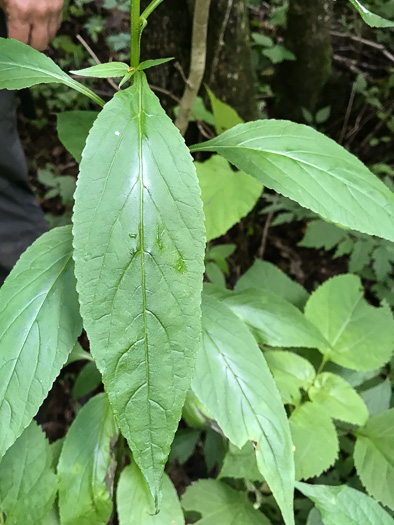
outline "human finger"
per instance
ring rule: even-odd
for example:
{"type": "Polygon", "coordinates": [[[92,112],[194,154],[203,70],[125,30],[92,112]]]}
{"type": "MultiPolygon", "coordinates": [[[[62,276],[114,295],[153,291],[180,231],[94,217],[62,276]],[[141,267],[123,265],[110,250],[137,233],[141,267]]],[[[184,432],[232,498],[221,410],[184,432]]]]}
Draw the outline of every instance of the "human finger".
{"type": "Polygon", "coordinates": [[[9,29],[8,34],[9,38],[13,38],[18,40],[26,44],[30,43],[29,42],[31,29],[31,25],[26,21],[21,20],[17,18],[11,17],[9,19],[9,29]]]}
{"type": "Polygon", "coordinates": [[[28,43],[34,48],[40,51],[45,50],[48,45],[50,38],[48,32],[48,28],[47,24],[41,22],[36,22],[32,25],[28,43]]]}

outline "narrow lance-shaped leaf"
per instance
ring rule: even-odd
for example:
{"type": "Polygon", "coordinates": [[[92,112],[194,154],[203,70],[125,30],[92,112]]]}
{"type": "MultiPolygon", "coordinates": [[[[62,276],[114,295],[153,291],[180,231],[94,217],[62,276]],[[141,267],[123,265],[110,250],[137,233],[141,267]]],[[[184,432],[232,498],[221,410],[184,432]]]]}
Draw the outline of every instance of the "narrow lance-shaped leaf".
{"type": "Polygon", "coordinates": [[[219,153],[241,170],[252,175],[264,185],[294,200],[333,222],[367,233],[394,241],[394,195],[385,184],[370,172],[362,162],[332,140],[307,126],[286,121],[266,120],[240,124],[209,141],[193,146],[190,151],[213,151],[219,153]]]}
{"type": "MultiPolygon", "coordinates": [[[[78,413],[66,436],[58,464],[59,484],[59,504],[61,521],[62,525],[107,525],[113,507],[110,495],[112,491],[111,481],[115,473],[110,471],[111,465],[111,447],[116,439],[117,431],[111,409],[104,393],[91,398],[78,413]]],[[[112,465],[113,471],[116,465],[112,465]]]]}
{"type": "Polygon", "coordinates": [[[74,253],[81,308],[93,355],[101,372],[117,422],[130,445],[136,461],[147,481],[158,505],[162,474],[193,372],[200,330],[200,309],[204,247],[203,215],[197,178],[191,157],[178,131],[167,116],[149,87],[143,72],[136,74],[132,87],[116,94],[100,114],[91,131],[84,150],[75,200],[74,219],[74,253]]]}
{"type": "Polygon", "coordinates": [[[78,297],[75,289],[74,266],[72,258],[71,227],[66,226],[48,232],[35,241],[23,254],[0,290],[0,459],[30,422],[46,397],[82,330],[82,323],[79,313],[78,297]]]}
{"type": "Polygon", "coordinates": [[[239,318],[226,306],[210,295],[203,294],[203,328],[200,351],[198,355],[195,375],[193,381],[193,389],[198,397],[217,421],[226,436],[240,449],[248,441],[254,441],[258,467],[271,489],[282,512],[286,524],[294,524],[292,507],[294,476],[294,464],[291,438],[286,414],[278,391],[264,358],[253,337],[239,318]]]}
{"type": "Polygon", "coordinates": [[[81,76],[89,77],[102,78],[111,78],[122,77],[129,71],[129,67],[126,63],[118,62],[111,62],[109,63],[99,64],[86,68],[79,70],[74,70],[70,71],[70,73],[81,76]]]}
{"type": "Polygon", "coordinates": [[[6,513],[6,525],[35,525],[44,523],[54,501],[57,490],[57,479],[52,466],[52,455],[50,446],[40,427],[33,421],[7,452],[0,464],[0,522],[2,513],[6,513]]]}
{"type": "Polygon", "coordinates": [[[387,28],[394,27],[394,22],[386,19],[369,11],[359,0],[350,0],[351,3],[359,13],[364,21],[370,26],[374,27],[387,28]]]}
{"type": "Polygon", "coordinates": [[[42,83],[59,83],[67,85],[71,88],[89,97],[101,106],[104,106],[104,101],[89,89],[73,79],[59,68],[50,58],[29,46],[13,39],[8,39],[0,38],[0,89],[18,90],[42,83]]]}

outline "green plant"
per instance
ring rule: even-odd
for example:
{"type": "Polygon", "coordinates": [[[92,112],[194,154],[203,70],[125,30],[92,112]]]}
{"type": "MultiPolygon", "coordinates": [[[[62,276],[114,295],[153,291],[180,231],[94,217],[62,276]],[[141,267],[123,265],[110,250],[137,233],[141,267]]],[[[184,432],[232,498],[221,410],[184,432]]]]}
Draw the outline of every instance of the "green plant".
{"type": "MultiPolygon", "coordinates": [[[[315,503],[325,522],[391,523],[391,516],[372,498],[347,486],[310,485],[294,481],[322,474],[338,457],[338,436],[357,439],[353,458],[362,483],[377,500],[393,509],[392,496],[377,477],[384,468],[390,481],[394,473],[387,457],[392,445],[392,409],[368,419],[367,407],[349,381],[349,370],[361,385],[368,372],[378,379],[384,374],[393,349],[393,321],[388,307],[373,308],[364,301],[357,276],[344,275],[326,282],[311,295],[273,267],[263,285],[256,279],[250,291],[247,273],[238,282],[234,292],[207,284],[201,297],[205,243],[203,207],[197,175],[188,148],[149,87],[144,70],[163,61],[139,62],[139,44],[149,15],[162,1],[153,0],[142,14],[138,0],[131,0],[131,65],[112,62],[75,72],[83,76],[122,78],[122,88],[108,103],[64,72],[47,57],[16,41],[0,40],[0,88],[19,89],[39,83],[58,83],[71,87],[103,108],[98,115],[87,114],[85,122],[95,121],[86,139],[88,125],[78,126],[76,133],[70,122],[86,117],[75,113],[59,120],[60,136],[75,158],[82,156],[71,226],[57,227],[37,240],[22,256],[0,291],[0,448],[0,509],[7,524],[53,520],[59,511],[61,524],[106,524],[114,511],[120,524],[185,522],[181,506],[164,468],[182,412],[190,425],[204,431],[206,462],[214,468],[216,451],[226,446],[222,477],[233,481],[201,480],[187,489],[181,504],[186,513],[200,513],[204,523],[230,522],[266,524],[273,520],[294,524],[293,497],[295,487],[315,503]],[[73,359],[93,359],[75,344],[84,326],[89,337],[91,354],[104,382],[105,392],[92,397],[79,411],[57,455],[59,446],[49,445],[33,419],[63,365],[73,359]],[[252,467],[246,477],[242,456],[252,467]]],[[[311,128],[283,120],[218,125],[218,103],[210,96],[219,136],[189,149],[217,154],[196,169],[209,163],[220,181],[223,171],[230,183],[221,192],[221,207],[228,201],[227,189],[234,187],[239,208],[218,227],[219,206],[205,225],[211,239],[222,234],[251,208],[265,186],[282,193],[325,219],[393,241],[394,196],[389,189],[349,152],[311,128]],[[239,189],[239,179],[249,188],[249,195],[239,189]],[[228,162],[242,171],[233,173],[228,162]]],[[[211,247],[207,256],[226,271],[227,248],[211,247]]],[[[99,374],[91,365],[89,374],[99,374]]]]}

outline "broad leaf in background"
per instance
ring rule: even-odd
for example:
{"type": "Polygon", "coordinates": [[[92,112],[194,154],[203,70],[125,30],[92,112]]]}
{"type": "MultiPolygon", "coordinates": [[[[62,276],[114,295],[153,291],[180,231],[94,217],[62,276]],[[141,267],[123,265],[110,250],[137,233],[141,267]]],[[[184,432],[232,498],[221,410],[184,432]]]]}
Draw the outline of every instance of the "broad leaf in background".
{"type": "Polygon", "coordinates": [[[193,383],[193,390],[215,419],[224,433],[238,448],[242,448],[247,441],[255,442],[257,462],[260,471],[269,485],[285,519],[286,524],[294,524],[292,507],[294,478],[292,445],[287,418],[279,394],[264,358],[253,337],[239,318],[225,305],[212,296],[203,294],[203,330],[193,383]]]}
{"type": "Polygon", "coordinates": [[[33,48],[14,39],[8,39],[0,38],[0,89],[16,90],[30,87],[37,84],[48,83],[59,83],[64,84],[75,90],[80,92],[93,100],[100,105],[104,106],[104,101],[89,89],[76,81],[64,72],[48,57],[33,48]]]}
{"type": "Polygon", "coordinates": [[[357,370],[370,370],[381,366],[389,360],[393,350],[394,342],[394,322],[390,309],[386,307],[376,308],[367,304],[363,297],[363,291],[360,278],[349,273],[331,278],[318,288],[311,296],[305,308],[305,315],[321,332],[330,344],[325,347],[319,347],[325,358],[345,367],[357,370]]]}
{"type": "Polygon", "coordinates": [[[391,21],[384,18],[371,12],[360,3],[359,0],[349,0],[351,3],[359,13],[364,21],[370,26],[374,27],[385,28],[394,27],[394,21],[391,21]]]}
{"type": "Polygon", "coordinates": [[[7,452],[0,464],[0,521],[2,512],[6,514],[6,525],[36,525],[44,522],[51,509],[57,490],[57,479],[52,466],[52,456],[50,446],[40,427],[33,421],[7,452]]]}
{"type": "Polygon", "coordinates": [[[193,511],[201,514],[202,518],[195,523],[197,525],[270,525],[270,522],[266,516],[257,510],[254,509],[252,504],[248,499],[247,494],[235,490],[224,483],[211,479],[207,480],[199,480],[188,487],[182,498],[182,506],[185,511],[191,512],[193,511]]]}
{"type": "Polygon", "coordinates": [[[387,378],[386,380],[373,387],[363,391],[360,394],[367,407],[369,413],[371,417],[375,416],[389,409],[391,405],[392,390],[390,378],[387,378]]]}
{"type": "Polygon", "coordinates": [[[90,361],[82,368],[75,380],[73,388],[73,397],[75,401],[82,397],[92,392],[102,383],[102,379],[101,375],[96,366],[94,362],[90,361]]]}
{"type": "Polygon", "coordinates": [[[193,453],[201,433],[200,429],[188,428],[178,428],[178,429],[171,447],[171,451],[169,457],[169,461],[177,459],[181,464],[185,463],[190,457],[193,453]]]}
{"type": "Polygon", "coordinates": [[[247,174],[242,172],[235,172],[230,166],[227,161],[218,155],[214,155],[203,163],[195,162],[198,177],[201,190],[201,197],[203,201],[207,241],[218,237],[224,234],[253,208],[261,194],[263,189],[260,183],[256,182],[254,178],[247,174]]]}
{"type": "Polygon", "coordinates": [[[357,439],[354,451],[354,459],[357,472],[363,485],[369,494],[394,511],[394,491],[393,493],[394,482],[394,407],[392,409],[382,413],[369,420],[365,427],[357,431],[356,435],[357,439]]]}
{"type": "Polygon", "coordinates": [[[238,479],[243,478],[252,481],[264,481],[263,475],[259,472],[256,461],[256,454],[252,443],[248,441],[244,446],[240,449],[230,442],[229,445],[229,449],[224,458],[222,466],[218,478],[224,478],[229,477],[238,479]]]}
{"type": "Polygon", "coordinates": [[[87,77],[104,78],[110,78],[123,77],[128,71],[129,67],[126,63],[118,62],[111,62],[109,63],[99,64],[80,70],[73,70],[69,72],[76,75],[87,77]]]}
{"type": "Polygon", "coordinates": [[[58,465],[59,485],[59,504],[61,521],[62,525],[106,525],[112,512],[112,501],[110,495],[111,487],[106,484],[113,479],[114,472],[110,472],[111,455],[110,446],[114,444],[117,432],[112,413],[105,394],[102,393],[90,399],[78,413],[65,438],[58,465]]]}
{"type": "Polygon", "coordinates": [[[229,294],[223,298],[224,303],[245,322],[260,343],[282,347],[300,347],[315,348],[327,344],[321,334],[309,320],[293,305],[272,292],[266,291],[249,289],[242,292],[229,294]]]}
{"type": "Polygon", "coordinates": [[[321,518],[321,514],[319,510],[315,507],[313,507],[309,513],[308,516],[307,520],[306,525],[324,525],[324,524],[321,518]]]}
{"type": "Polygon", "coordinates": [[[308,391],[308,395],[311,401],[316,404],[332,418],[337,419],[361,426],[367,422],[368,418],[368,411],[365,404],[357,392],[343,379],[337,375],[328,372],[324,372],[317,375],[313,384],[308,391]]]}
{"type": "Polygon", "coordinates": [[[57,130],[60,141],[79,164],[81,162],[82,154],[89,132],[98,115],[98,112],[90,111],[69,111],[57,114],[57,130]]]}
{"type": "Polygon", "coordinates": [[[311,402],[307,402],[294,410],[289,420],[291,432],[295,448],[295,463],[296,479],[307,479],[318,475],[332,466],[338,457],[339,447],[337,434],[334,426],[328,415],[322,411],[320,407],[311,402]]]}
{"type": "Polygon", "coordinates": [[[183,525],[185,523],[180,503],[175,489],[167,475],[164,475],[163,484],[163,503],[160,512],[154,515],[154,503],[148,486],[136,463],[132,461],[132,464],[126,467],[121,474],[117,491],[117,508],[119,521],[119,525],[183,525]]]}
{"type": "Polygon", "coordinates": [[[0,405],[0,458],[31,421],[46,397],[82,330],[82,323],[79,313],[79,304],[75,286],[74,265],[72,258],[72,244],[71,227],[65,226],[46,233],[33,243],[20,258],[0,290],[0,405]]]}
{"type": "Polygon", "coordinates": [[[320,511],[325,525],[393,525],[393,520],[391,517],[376,501],[359,491],[344,485],[339,486],[311,485],[305,483],[297,482],[296,487],[302,494],[312,500],[320,511]]]}
{"type": "Polygon", "coordinates": [[[94,357],[103,379],[116,420],[128,442],[158,505],[163,470],[180,417],[183,404],[190,385],[199,344],[201,295],[205,241],[200,190],[191,157],[179,132],[167,116],[149,87],[144,74],[137,72],[132,88],[117,93],[98,116],[89,135],[83,154],[76,194],[73,222],[75,268],[82,314],[94,357]]]}
{"type": "Polygon", "coordinates": [[[238,292],[251,288],[271,291],[293,304],[299,308],[303,308],[309,296],[306,290],[298,283],[291,279],[275,265],[266,261],[262,261],[257,259],[254,263],[238,280],[234,289],[238,292]]]}
{"type": "Polygon", "coordinates": [[[307,126],[287,121],[264,120],[241,124],[225,132],[212,140],[193,146],[190,151],[212,151],[220,154],[239,169],[253,176],[264,185],[294,200],[329,220],[363,232],[379,236],[394,241],[394,194],[355,157],[332,140],[307,126]]]}
{"type": "Polygon", "coordinates": [[[298,244],[297,246],[315,248],[323,248],[327,251],[332,249],[347,236],[347,232],[334,224],[323,220],[317,219],[319,220],[314,220],[308,224],[304,237],[298,244]]]}
{"type": "Polygon", "coordinates": [[[230,129],[238,124],[245,122],[232,107],[218,99],[210,89],[206,87],[209,97],[214,117],[215,127],[216,132],[218,135],[227,130],[230,129]]]}
{"type": "Polygon", "coordinates": [[[277,350],[264,352],[264,356],[266,360],[282,398],[283,403],[297,405],[301,402],[301,394],[300,389],[307,391],[312,384],[316,374],[314,367],[308,360],[292,352],[277,350]]]}

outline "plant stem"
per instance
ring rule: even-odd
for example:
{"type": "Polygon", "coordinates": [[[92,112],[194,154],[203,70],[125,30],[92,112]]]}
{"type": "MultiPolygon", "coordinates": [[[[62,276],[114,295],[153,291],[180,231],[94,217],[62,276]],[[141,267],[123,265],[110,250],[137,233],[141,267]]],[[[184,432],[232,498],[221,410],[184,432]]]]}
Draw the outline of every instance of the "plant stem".
{"type": "Polygon", "coordinates": [[[140,0],[130,0],[130,6],[131,38],[131,54],[130,67],[137,67],[139,63],[140,57],[140,46],[141,30],[140,7],[140,0]]]}
{"type": "Polygon", "coordinates": [[[141,15],[141,18],[146,20],[149,16],[163,1],[164,0],[152,0],[151,2],[143,12],[141,15]]]}

